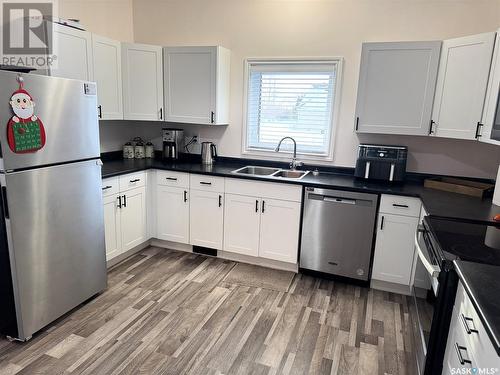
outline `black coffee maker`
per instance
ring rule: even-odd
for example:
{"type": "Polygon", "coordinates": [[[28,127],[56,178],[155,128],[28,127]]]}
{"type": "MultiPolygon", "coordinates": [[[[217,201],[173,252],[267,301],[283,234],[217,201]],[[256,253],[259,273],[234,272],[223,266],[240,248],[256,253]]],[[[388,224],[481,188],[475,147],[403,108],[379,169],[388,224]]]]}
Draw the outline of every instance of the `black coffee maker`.
{"type": "Polygon", "coordinates": [[[355,170],[355,177],[362,179],[373,180],[381,180],[389,182],[400,182],[405,180],[408,148],[405,146],[372,145],[366,144],[360,144],[358,148],[358,157],[355,170]]]}
{"type": "Polygon", "coordinates": [[[166,128],[162,128],[163,150],[163,159],[168,160],[177,160],[179,156],[183,142],[183,129],[166,128]]]}

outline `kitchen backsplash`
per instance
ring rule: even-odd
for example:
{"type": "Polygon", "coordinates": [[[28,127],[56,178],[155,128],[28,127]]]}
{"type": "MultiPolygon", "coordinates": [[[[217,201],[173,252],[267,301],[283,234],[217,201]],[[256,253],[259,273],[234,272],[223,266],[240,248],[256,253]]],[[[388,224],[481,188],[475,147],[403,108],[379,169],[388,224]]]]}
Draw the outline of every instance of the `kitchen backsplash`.
{"type": "MultiPolygon", "coordinates": [[[[500,147],[479,142],[428,137],[408,136],[373,135],[364,134],[358,136],[359,142],[364,143],[407,145],[409,150],[407,170],[413,172],[487,178],[495,179],[500,161],[500,147]]],[[[166,124],[161,122],[133,121],[101,121],[100,127],[101,147],[101,152],[105,152],[121,150],[124,143],[138,136],[147,141],[151,140],[157,150],[161,150],[161,128],[166,127],[178,127],[183,129],[186,137],[194,135],[199,135],[202,141],[212,141],[218,145],[218,151],[220,155],[230,157],[242,157],[238,150],[241,150],[241,136],[226,133],[235,131],[231,126],[211,128],[204,126],[173,124],[166,124]]],[[[315,164],[335,165],[341,167],[354,167],[357,153],[356,145],[349,149],[349,155],[335,155],[335,159],[350,160],[350,163],[339,164],[334,162],[320,163],[315,164]]],[[[194,146],[190,151],[194,153],[199,153],[199,147],[194,146]]],[[[336,144],[341,140],[337,139],[336,144]]]]}

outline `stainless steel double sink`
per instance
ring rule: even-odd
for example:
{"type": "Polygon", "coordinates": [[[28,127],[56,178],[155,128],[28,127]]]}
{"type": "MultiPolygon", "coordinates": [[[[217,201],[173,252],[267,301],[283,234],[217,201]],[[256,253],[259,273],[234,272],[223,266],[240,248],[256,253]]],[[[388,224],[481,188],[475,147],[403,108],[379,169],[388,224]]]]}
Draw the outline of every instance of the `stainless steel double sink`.
{"type": "Polygon", "coordinates": [[[285,179],[290,179],[299,180],[305,176],[309,173],[309,171],[293,170],[289,170],[285,169],[268,167],[256,166],[246,166],[233,171],[231,172],[236,174],[252,176],[261,177],[265,177],[285,179]]]}

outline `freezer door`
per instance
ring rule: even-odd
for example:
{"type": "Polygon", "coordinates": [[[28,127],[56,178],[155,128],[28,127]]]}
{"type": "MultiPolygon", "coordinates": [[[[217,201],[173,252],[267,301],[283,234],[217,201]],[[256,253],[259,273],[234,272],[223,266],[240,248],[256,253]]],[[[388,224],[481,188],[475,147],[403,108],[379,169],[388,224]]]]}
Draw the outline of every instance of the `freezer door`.
{"type": "Polygon", "coordinates": [[[44,147],[36,152],[24,153],[14,153],[10,148],[7,141],[7,124],[14,114],[10,105],[11,96],[20,87],[17,79],[18,73],[4,71],[0,71],[0,139],[3,158],[3,170],[12,170],[86,159],[99,157],[100,153],[97,107],[97,100],[95,92],[95,83],[30,74],[23,74],[24,86],[35,102],[34,113],[42,122],[45,130],[46,138],[46,143],[44,147]]]}
{"type": "Polygon", "coordinates": [[[100,162],[96,160],[87,161],[6,174],[5,179],[7,191],[8,216],[6,220],[14,290],[14,295],[20,339],[25,339],[51,322],[105,288],[107,280],[106,272],[100,162]]]}

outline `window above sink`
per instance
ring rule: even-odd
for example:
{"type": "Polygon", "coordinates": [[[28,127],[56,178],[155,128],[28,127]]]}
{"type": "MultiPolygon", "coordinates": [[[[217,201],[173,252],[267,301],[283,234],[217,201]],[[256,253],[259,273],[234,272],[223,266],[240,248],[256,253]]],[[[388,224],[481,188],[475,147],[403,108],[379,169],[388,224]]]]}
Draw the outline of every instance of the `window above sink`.
{"type": "MultiPolygon", "coordinates": [[[[342,58],[310,59],[247,59],[245,128],[243,134],[243,154],[265,156],[281,160],[285,156],[272,153],[278,142],[285,135],[293,137],[297,142],[297,154],[304,160],[333,160],[333,143],[337,119],[342,71],[342,58]]],[[[291,145],[283,145],[283,150],[291,152],[291,145]]]]}

